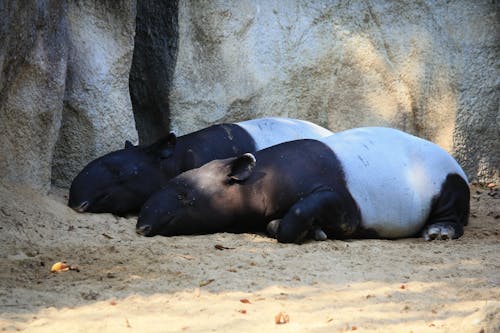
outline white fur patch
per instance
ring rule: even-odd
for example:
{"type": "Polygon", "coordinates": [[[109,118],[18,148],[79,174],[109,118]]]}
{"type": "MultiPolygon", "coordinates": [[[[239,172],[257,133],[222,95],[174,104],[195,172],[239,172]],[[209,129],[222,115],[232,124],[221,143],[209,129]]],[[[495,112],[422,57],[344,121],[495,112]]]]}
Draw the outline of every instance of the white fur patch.
{"type": "Polygon", "coordinates": [[[255,141],[257,150],[260,150],[283,142],[301,139],[320,139],[332,135],[333,132],[308,121],[287,118],[269,117],[271,118],[263,118],[245,121],[237,123],[237,124],[249,133],[255,141]]]}
{"type": "Polygon", "coordinates": [[[321,140],[333,150],[341,162],[345,175],[348,189],[360,208],[363,227],[374,229],[381,237],[393,238],[410,236],[420,230],[425,223],[430,212],[432,198],[439,193],[442,185],[448,174],[455,173],[467,180],[466,175],[456,161],[444,150],[435,144],[395,129],[378,127],[368,127],[343,131],[321,140]]]}

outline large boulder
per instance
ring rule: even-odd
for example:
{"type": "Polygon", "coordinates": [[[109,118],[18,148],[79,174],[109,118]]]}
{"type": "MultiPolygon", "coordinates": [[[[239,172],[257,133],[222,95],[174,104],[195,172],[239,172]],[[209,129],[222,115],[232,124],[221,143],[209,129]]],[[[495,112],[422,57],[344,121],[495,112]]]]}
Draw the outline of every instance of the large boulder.
{"type": "Polygon", "coordinates": [[[394,126],[434,141],[456,155],[471,178],[486,181],[498,178],[499,137],[498,114],[498,71],[494,66],[498,54],[497,7],[494,3],[460,1],[434,2],[371,1],[361,2],[301,1],[247,1],[229,2],[191,0],[179,2],[179,41],[177,63],[170,93],[171,128],[182,134],[221,121],[231,121],[267,115],[286,116],[310,119],[335,131],[351,127],[371,125],[394,126]]]}
{"type": "Polygon", "coordinates": [[[69,1],[67,10],[69,53],[62,125],[55,152],[52,177],[55,184],[61,186],[68,186],[75,175],[91,160],[110,151],[123,148],[125,140],[137,141],[137,134],[131,104],[128,79],[133,52],[136,10],[135,1],[123,0],[119,1],[69,1]]]}
{"type": "Polygon", "coordinates": [[[0,8],[0,177],[14,182],[25,183],[43,191],[47,191],[50,185],[52,158],[60,124],[64,93],[67,61],[66,22],[65,14],[66,6],[64,1],[0,1],[0,8]]]}

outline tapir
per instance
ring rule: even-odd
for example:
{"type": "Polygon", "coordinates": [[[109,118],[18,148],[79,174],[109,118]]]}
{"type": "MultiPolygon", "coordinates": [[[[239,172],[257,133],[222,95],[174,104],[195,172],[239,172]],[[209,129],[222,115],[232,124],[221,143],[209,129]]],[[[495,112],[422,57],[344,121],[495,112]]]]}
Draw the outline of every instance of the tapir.
{"type": "Polygon", "coordinates": [[[307,121],[288,118],[269,117],[240,122],[214,125],[198,131],[178,137],[172,132],[151,145],[135,146],[127,141],[124,149],[109,153],[89,163],[73,180],[70,188],[68,206],[79,212],[108,213],[123,215],[131,213],[138,213],[140,208],[150,195],[162,188],[173,177],[187,170],[198,167],[212,160],[227,158],[258,150],[287,141],[306,138],[316,139],[332,135],[331,131],[307,121]]]}
{"type": "Polygon", "coordinates": [[[458,238],[462,235],[469,216],[469,188],[467,176],[453,157],[434,143],[392,128],[368,127],[346,130],[318,140],[306,139],[283,143],[253,153],[247,153],[233,158],[214,160],[198,168],[185,172],[170,180],[166,186],[148,199],[141,209],[136,226],[137,233],[146,236],[162,235],[166,236],[226,232],[263,232],[267,229],[280,242],[300,242],[314,230],[331,239],[362,238],[396,239],[423,235],[426,240],[458,238]]]}

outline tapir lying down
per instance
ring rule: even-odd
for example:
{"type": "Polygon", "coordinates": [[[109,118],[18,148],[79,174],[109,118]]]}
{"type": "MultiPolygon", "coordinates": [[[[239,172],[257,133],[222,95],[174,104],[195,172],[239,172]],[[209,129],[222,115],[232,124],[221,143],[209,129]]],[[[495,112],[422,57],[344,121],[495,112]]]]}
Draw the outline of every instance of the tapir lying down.
{"type": "Polygon", "coordinates": [[[467,177],[459,165],[445,150],[430,142],[391,128],[369,127],[347,130],[320,140],[299,140],[280,144],[252,154],[248,153],[237,157],[209,162],[201,167],[183,173],[169,181],[165,188],[152,196],[141,209],[136,228],[137,233],[147,236],[200,234],[226,231],[233,232],[264,231],[267,227],[279,242],[298,242],[315,229],[319,238],[395,238],[412,237],[421,234],[428,240],[457,238],[461,236],[469,214],[469,189],[467,177]]]}
{"type": "Polygon", "coordinates": [[[91,162],[76,176],[71,185],[68,205],[79,212],[110,213],[121,215],[138,212],[143,203],[171,179],[182,172],[198,167],[212,160],[237,156],[244,153],[257,151],[282,142],[307,138],[321,138],[333,134],[331,131],[307,121],[288,118],[261,118],[232,124],[219,124],[179,137],[172,133],[150,145],[144,146],[134,146],[127,141],[125,148],[108,154],[91,162]]]}

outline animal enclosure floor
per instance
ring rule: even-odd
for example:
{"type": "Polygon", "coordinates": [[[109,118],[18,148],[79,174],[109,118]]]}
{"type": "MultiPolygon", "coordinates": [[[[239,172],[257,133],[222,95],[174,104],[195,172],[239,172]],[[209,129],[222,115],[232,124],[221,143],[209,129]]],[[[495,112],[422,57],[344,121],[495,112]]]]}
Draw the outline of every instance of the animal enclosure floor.
{"type": "Polygon", "coordinates": [[[119,218],[109,214],[77,214],[65,206],[66,190],[56,190],[47,197],[17,185],[0,182],[0,331],[53,332],[343,332],[500,332],[500,195],[497,191],[472,187],[472,215],[463,237],[458,240],[426,242],[421,239],[385,240],[367,240],[311,242],[301,245],[283,245],[262,235],[248,234],[218,234],[202,236],[145,238],[134,234],[135,218],[119,218]],[[51,265],[64,260],[79,269],[51,274],[51,265]]]}

